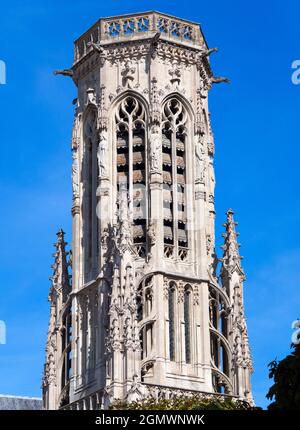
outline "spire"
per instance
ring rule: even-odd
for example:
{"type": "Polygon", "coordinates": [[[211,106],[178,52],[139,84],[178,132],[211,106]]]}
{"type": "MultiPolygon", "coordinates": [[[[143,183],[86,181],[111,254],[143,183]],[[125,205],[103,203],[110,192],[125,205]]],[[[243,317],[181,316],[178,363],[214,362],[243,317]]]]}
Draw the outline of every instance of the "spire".
{"type": "Polygon", "coordinates": [[[49,300],[52,302],[56,294],[62,294],[62,299],[64,303],[67,299],[67,296],[71,290],[70,283],[70,276],[68,272],[68,264],[67,257],[70,252],[66,252],[66,247],[67,243],[64,238],[65,233],[61,228],[57,234],[57,240],[54,246],[56,249],[55,253],[53,254],[54,258],[54,264],[51,266],[53,270],[53,274],[50,280],[52,281],[52,285],[50,289],[49,300]]]}
{"type": "Polygon", "coordinates": [[[232,372],[236,379],[237,394],[240,398],[248,400],[251,405],[253,401],[251,391],[250,377],[253,371],[252,359],[249,344],[247,326],[245,316],[243,294],[243,283],[245,276],[241,263],[242,258],[239,252],[240,245],[238,243],[237,239],[239,235],[236,231],[237,224],[234,220],[234,212],[230,209],[226,212],[227,220],[224,225],[225,229],[224,237],[223,254],[221,272],[222,287],[227,293],[230,303],[231,327],[229,334],[232,345],[232,353],[231,366],[232,372]]]}
{"type": "Polygon", "coordinates": [[[223,253],[223,258],[219,259],[222,262],[221,275],[226,271],[229,276],[237,269],[243,277],[245,276],[242,268],[241,261],[243,258],[240,254],[239,250],[240,246],[237,240],[239,233],[235,230],[238,223],[234,221],[234,213],[232,209],[228,209],[226,213],[227,217],[227,221],[223,224],[225,228],[225,233],[221,234],[224,238],[224,245],[222,245],[223,253]]]}
{"type": "Polygon", "coordinates": [[[70,286],[70,277],[68,271],[67,255],[69,254],[66,250],[66,244],[64,237],[65,234],[61,228],[57,234],[57,240],[54,245],[55,249],[54,258],[54,264],[51,266],[53,270],[53,274],[51,278],[51,285],[49,293],[50,309],[50,314],[46,347],[46,359],[44,367],[43,388],[45,392],[49,392],[50,404],[55,396],[52,395],[53,386],[56,386],[56,372],[57,364],[56,360],[57,354],[57,320],[59,313],[59,308],[56,301],[65,303],[71,289],[70,286]],[[61,296],[61,300],[58,301],[59,296],[61,296]]]}

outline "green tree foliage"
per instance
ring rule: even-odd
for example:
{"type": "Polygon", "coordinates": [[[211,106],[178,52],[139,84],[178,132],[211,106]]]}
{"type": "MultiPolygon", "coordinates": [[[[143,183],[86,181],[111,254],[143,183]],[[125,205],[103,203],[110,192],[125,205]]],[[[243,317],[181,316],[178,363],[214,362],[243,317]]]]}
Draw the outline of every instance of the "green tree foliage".
{"type": "Polygon", "coordinates": [[[269,365],[269,377],[274,379],[274,383],[269,390],[266,397],[271,400],[275,399],[268,407],[269,410],[300,410],[300,345],[294,346],[293,345],[294,351],[281,361],[274,360],[269,365]]]}
{"type": "Polygon", "coordinates": [[[128,403],[120,402],[116,402],[109,408],[116,410],[241,410],[252,409],[248,403],[241,401],[228,398],[206,398],[200,395],[195,395],[190,397],[186,396],[180,396],[170,399],[165,399],[157,400],[153,398],[148,398],[141,401],[128,403]]]}

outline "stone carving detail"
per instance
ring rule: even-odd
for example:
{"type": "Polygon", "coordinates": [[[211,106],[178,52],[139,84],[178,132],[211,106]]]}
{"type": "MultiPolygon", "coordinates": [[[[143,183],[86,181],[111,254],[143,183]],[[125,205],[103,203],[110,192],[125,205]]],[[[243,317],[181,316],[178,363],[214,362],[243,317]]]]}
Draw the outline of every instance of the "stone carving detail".
{"type": "Polygon", "coordinates": [[[237,241],[238,234],[236,228],[237,223],[234,221],[233,212],[230,208],[226,214],[228,219],[224,225],[226,229],[224,235],[223,258],[219,260],[223,263],[220,270],[222,288],[231,298],[231,311],[229,315],[231,316],[231,329],[229,333],[233,348],[231,364],[231,370],[233,375],[237,375],[238,372],[242,372],[244,381],[242,389],[250,402],[252,401],[251,392],[251,388],[249,382],[251,374],[253,371],[252,360],[247,331],[242,294],[243,288],[243,282],[245,278],[244,272],[241,263],[241,258],[239,250],[240,246],[237,241]]]}
{"type": "Polygon", "coordinates": [[[72,133],[72,161],[73,159],[72,166],[72,184],[73,200],[74,200],[79,197],[79,167],[78,150],[80,141],[79,136],[79,123],[81,118],[78,113],[76,108],[74,121],[72,133]]]}
{"type": "Polygon", "coordinates": [[[162,34],[166,33],[170,36],[175,38],[179,38],[185,40],[190,41],[194,40],[194,29],[192,25],[183,24],[183,23],[177,20],[166,18],[162,16],[158,18],[157,27],[162,34]]]}
{"type": "Polygon", "coordinates": [[[157,222],[157,221],[158,220],[152,220],[149,225],[148,230],[148,235],[151,247],[155,245],[156,241],[157,222]]]}
{"type": "Polygon", "coordinates": [[[131,60],[126,60],[123,70],[121,72],[122,78],[122,82],[123,86],[128,86],[130,89],[132,86],[132,84],[135,77],[136,68],[131,60]]]}
{"type": "Polygon", "coordinates": [[[194,305],[198,305],[200,304],[200,300],[199,287],[198,285],[194,285],[193,292],[193,303],[194,305]]]}
{"type": "Polygon", "coordinates": [[[99,142],[97,152],[98,167],[99,173],[99,178],[101,179],[107,177],[107,150],[108,150],[107,146],[108,146],[106,133],[102,132],[99,137],[99,142]]]}
{"type": "Polygon", "coordinates": [[[53,384],[56,386],[56,366],[55,357],[57,349],[56,343],[55,322],[55,309],[53,306],[51,309],[49,328],[48,333],[48,338],[46,348],[46,362],[44,367],[43,386],[47,386],[53,384]]]}
{"type": "Polygon", "coordinates": [[[109,233],[109,229],[108,227],[104,227],[101,232],[101,242],[102,248],[106,250],[108,245],[109,233]]]}
{"type": "Polygon", "coordinates": [[[150,46],[150,55],[153,60],[157,57],[158,44],[159,38],[160,40],[161,33],[159,32],[157,32],[153,38],[152,38],[150,46]]]}
{"type": "Polygon", "coordinates": [[[151,81],[151,93],[150,91],[151,108],[150,119],[153,124],[160,124],[161,118],[161,112],[159,96],[157,81],[157,78],[154,77],[151,81]]]}
{"type": "Polygon", "coordinates": [[[166,278],[164,278],[164,287],[163,285],[164,297],[167,301],[168,300],[169,294],[169,280],[166,278]]]}
{"type": "Polygon", "coordinates": [[[180,281],[178,283],[178,303],[183,303],[184,299],[184,283],[180,281]]]}
{"type": "Polygon", "coordinates": [[[234,343],[234,352],[232,358],[232,369],[233,371],[236,365],[246,368],[251,372],[253,371],[252,359],[251,354],[246,324],[244,314],[244,308],[240,293],[240,286],[236,285],[234,288],[234,293],[232,315],[232,335],[234,343]]]}
{"type": "Polygon", "coordinates": [[[234,220],[233,216],[234,212],[230,209],[226,212],[227,220],[225,224],[226,232],[222,235],[225,239],[224,244],[222,247],[223,251],[223,258],[221,259],[222,263],[222,268],[227,271],[230,276],[236,267],[240,270],[241,278],[245,278],[242,270],[241,263],[242,258],[240,255],[239,250],[240,246],[237,241],[237,237],[240,235],[237,233],[235,228],[237,224],[234,220]]]}
{"type": "Polygon", "coordinates": [[[204,183],[205,177],[206,166],[205,159],[205,153],[201,139],[197,137],[195,146],[196,164],[196,178],[200,183],[204,183]]]}
{"type": "Polygon", "coordinates": [[[211,155],[213,158],[214,154],[214,143],[215,142],[211,141],[210,142],[209,141],[207,145],[208,149],[208,153],[210,157],[211,155]]]}
{"type": "Polygon", "coordinates": [[[136,33],[141,34],[149,31],[150,29],[149,15],[142,15],[141,17],[131,18],[125,19],[127,18],[122,18],[113,20],[109,20],[105,21],[105,33],[107,38],[113,38],[125,36],[126,37],[129,35],[136,33]]]}
{"type": "Polygon", "coordinates": [[[181,81],[181,72],[179,64],[175,61],[172,63],[172,67],[169,69],[170,81],[173,86],[179,86],[181,81]]]}
{"type": "Polygon", "coordinates": [[[151,173],[156,173],[160,171],[161,171],[161,155],[160,157],[161,151],[161,134],[160,127],[156,125],[154,125],[151,130],[150,138],[151,146],[151,156],[150,154],[151,162],[151,173]]]}
{"type": "Polygon", "coordinates": [[[211,158],[210,158],[208,166],[209,167],[209,171],[210,187],[212,194],[214,194],[215,186],[215,176],[213,163],[213,159],[211,158]]]}
{"type": "Polygon", "coordinates": [[[57,319],[57,307],[58,303],[62,303],[63,305],[67,302],[69,294],[71,290],[70,281],[70,277],[68,271],[69,266],[67,260],[68,253],[66,250],[67,243],[65,242],[63,230],[59,230],[57,234],[57,240],[55,244],[54,263],[52,266],[53,274],[51,278],[51,287],[49,293],[48,299],[50,303],[50,315],[46,348],[46,360],[44,370],[43,387],[46,388],[52,385],[56,386],[57,365],[59,357],[57,357],[57,336],[62,324],[57,319]]]}
{"type": "Polygon", "coordinates": [[[148,14],[130,18],[120,18],[112,20],[105,20],[105,32],[106,38],[118,38],[127,37],[130,35],[142,34],[151,30],[151,31],[158,30],[161,34],[165,34],[172,38],[189,41],[193,41],[195,38],[195,33],[194,26],[187,24],[180,20],[155,13],[156,19],[156,27],[153,19],[153,15],[148,14]]]}
{"type": "Polygon", "coordinates": [[[73,151],[74,151],[78,150],[80,142],[80,136],[79,138],[80,132],[80,126],[81,118],[81,114],[78,113],[78,99],[73,100],[73,104],[76,104],[72,133],[72,142],[71,147],[73,151]]]}
{"type": "Polygon", "coordinates": [[[92,88],[88,88],[86,91],[86,105],[93,104],[91,105],[96,105],[96,94],[94,89],[92,88]]]}
{"type": "Polygon", "coordinates": [[[100,21],[89,31],[76,41],[75,46],[75,62],[77,62],[84,56],[93,50],[100,54],[102,48],[99,43],[99,35],[101,34],[104,40],[110,40],[111,43],[115,40],[127,42],[129,38],[136,38],[151,32],[151,35],[159,33],[165,38],[172,39],[176,42],[189,43],[196,42],[203,48],[203,52],[207,51],[204,40],[199,28],[196,24],[188,23],[180,19],[174,18],[167,15],[152,12],[129,17],[122,17],[103,19],[100,21]]]}
{"type": "MultiPolygon", "coordinates": [[[[121,345],[120,330],[117,317],[113,319],[111,319],[111,326],[109,334],[107,341],[107,348],[109,352],[116,351],[121,349],[121,345]]],[[[112,310],[109,312],[111,312],[110,316],[112,316],[112,310]]]]}
{"type": "Polygon", "coordinates": [[[106,89],[105,85],[101,85],[100,89],[98,107],[98,121],[97,127],[101,133],[102,129],[103,130],[107,131],[108,125],[108,120],[106,102],[106,89]]]}
{"type": "Polygon", "coordinates": [[[73,150],[72,159],[73,157],[72,170],[72,185],[73,195],[73,199],[75,199],[79,197],[79,170],[78,153],[77,149],[75,150],[73,150]]]}
{"type": "Polygon", "coordinates": [[[201,82],[201,95],[205,95],[202,93],[210,90],[212,86],[212,80],[211,82],[212,74],[209,63],[206,57],[203,57],[202,53],[200,53],[196,55],[195,63],[197,68],[197,69],[200,74],[201,82]]]}
{"type": "Polygon", "coordinates": [[[207,255],[211,255],[212,247],[213,247],[213,243],[212,238],[210,234],[207,234],[206,237],[206,245],[207,255]]]}
{"type": "Polygon", "coordinates": [[[205,126],[204,119],[203,106],[202,97],[203,99],[202,91],[201,89],[197,89],[196,94],[196,114],[195,129],[195,133],[200,135],[202,136],[205,132],[205,126]]]}

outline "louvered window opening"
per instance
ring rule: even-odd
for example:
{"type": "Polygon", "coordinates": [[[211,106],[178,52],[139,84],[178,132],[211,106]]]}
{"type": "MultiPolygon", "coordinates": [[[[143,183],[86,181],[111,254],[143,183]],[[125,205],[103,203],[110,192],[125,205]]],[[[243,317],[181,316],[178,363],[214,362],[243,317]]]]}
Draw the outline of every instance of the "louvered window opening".
{"type": "Polygon", "coordinates": [[[163,108],[162,147],[163,183],[163,207],[164,239],[164,255],[168,258],[178,258],[183,261],[187,260],[188,252],[187,223],[186,216],[186,161],[185,163],[188,118],[187,113],[182,103],[176,99],[171,99],[166,102],[163,108]]]}
{"type": "Polygon", "coordinates": [[[126,96],[120,103],[116,112],[116,136],[117,158],[117,178],[118,190],[121,183],[126,184],[130,206],[130,212],[132,217],[133,231],[133,240],[137,255],[142,258],[145,257],[147,250],[146,233],[148,218],[147,183],[148,173],[145,167],[147,164],[146,153],[146,113],[142,104],[135,98],[131,96],[126,96]]]}

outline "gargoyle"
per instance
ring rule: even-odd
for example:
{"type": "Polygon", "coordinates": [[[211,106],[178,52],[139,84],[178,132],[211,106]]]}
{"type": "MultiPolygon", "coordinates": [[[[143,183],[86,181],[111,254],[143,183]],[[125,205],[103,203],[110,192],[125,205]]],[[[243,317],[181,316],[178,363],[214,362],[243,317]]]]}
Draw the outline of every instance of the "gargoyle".
{"type": "Polygon", "coordinates": [[[90,47],[94,48],[92,49],[94,50],[100,54],[101,52],[102,54],[104,50],[103,49],[101,46],[93,42],[88,42],[87,46],[90,47]]]}
{"type": "Polygon", "coordinates": [[[151,41],[151,44],[154,45],[157,43],[161,35],[160,31],[159,33],[158,31],[153,37],[151,41]]]}
{"type": "Polygon", "coordinates": [[[159,38],[160,38],[161,34],[160,32],[157,32],[153,37],[150,44],[150,49],[151,57],[154,59],[156,55],[156,51],[159,38]]]}
{"type": "Polygon", "coordinates": [[[212,78],[211,76],[211,83],[214,83],[212,84],[217,83],[215,84],[222,83],[230,83],[230,80],[228,78],[224,77],[217,77],[213,76],[212,78]]]}
{"type": "Polygon", "coordinates": [[[211,53],[214,53],[218,51],[218,48],[211,48],[207,50],[202,53],[201,56],[202,58],[210,56],[211,53]]]}
{"type": "Polygon", "coordinates": [[[73,70],[69,69],[64,69],[62,70],[56,70],[52,73],[54,73],[54,75],[59,75],[68,76],[72,77],[73,75],[73,70]]]}

